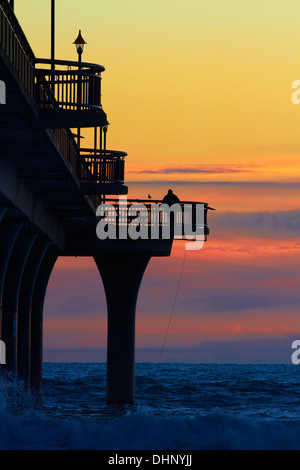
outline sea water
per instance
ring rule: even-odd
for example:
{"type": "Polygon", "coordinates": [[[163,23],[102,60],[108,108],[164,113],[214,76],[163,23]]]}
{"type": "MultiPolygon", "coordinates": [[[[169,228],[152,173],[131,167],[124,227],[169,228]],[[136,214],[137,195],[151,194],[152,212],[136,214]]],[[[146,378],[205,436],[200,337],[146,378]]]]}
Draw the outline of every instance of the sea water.
{"type": "Polygon", "coordinates": [[[300,369],[294,365],[155,364],[149,363],[136,363],[136,385],[134,405],[106,405],[106,365],[93,363],[44,363],[42,399],[38,406],[31,398],[21,382],[0,372],[0,449],[105,450],[207,450],[269,449],[300,449],[300,369]]]}

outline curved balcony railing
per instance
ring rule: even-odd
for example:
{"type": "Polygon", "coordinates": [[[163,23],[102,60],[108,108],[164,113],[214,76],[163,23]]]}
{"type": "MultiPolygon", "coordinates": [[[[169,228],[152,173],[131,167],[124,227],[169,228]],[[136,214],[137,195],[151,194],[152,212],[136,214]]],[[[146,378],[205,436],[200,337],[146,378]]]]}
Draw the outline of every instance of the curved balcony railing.
{"type": "Polygon", "coordinates": [[[106,116],[102,109],[101,100],[101,74],[105,69],[101,65],[79,62],[60,60],[36,59],[36,100],[41,111],[41,115],[45,118],[52,118],[56,127],[88,127],[106,125],[107,123],[106,116]],[[41,68],[37,65],[42,64],[51,68],[41,68]]]}
{"type": "Polygon", "coordinates": [[[59,148],[71,164],[81,184],[81,188],[85,194],[90,195],[96,194],[100,195],[102,192],[108,194],[122,194],[128,192],[119,188],[124,184],[125,164],[125,159],[127,153],[119,151],[87,149],[79,149],[71,132],[69,129],[50,129],[57,143],[59,148]]]}
{"type": "MultiPolygon", "coordinates": [[[[115,184],[120,186],[124,183],[125,163],[125,158],[127,153],[119,151],[105,150],[98,150],[82,148],[81,147],[80,152],[79,178],[81,182],[81,189],[87,194],[96,194],[100,192],[100,188],[105,194],[112,194],[107,184],[111,185],[115,184]],[[105,191],[105,185],[107,186],[105,191]]],[[[126,187],[126,192],[124,188],[124,193],[128,192],[126,187]]],[[[121,189],[119,193],[123,193],[121,189]]]]}
{"type": "Polygon", "coordinates": [[[16,76],[31,100],[32,104],[36,104],[35,110],[41,114],[34,120],[34,125],[48,130],[56,141],[57,146],[69,162],[84,188],[84,193],[94,200],[101,194],[126,194],[127,189],[124,185],[124,158],[127,153],[101,150],[79,149],[71,129],[85,127],[101,128],[108,125],[106,117],[101,105],[101,73],[106,69],[102,66],[97,64],[73,61],[40,59],[36,58],[17,19],[11,6],[7,0],[0,0],[0,58],[5,60],[16,76]]]}

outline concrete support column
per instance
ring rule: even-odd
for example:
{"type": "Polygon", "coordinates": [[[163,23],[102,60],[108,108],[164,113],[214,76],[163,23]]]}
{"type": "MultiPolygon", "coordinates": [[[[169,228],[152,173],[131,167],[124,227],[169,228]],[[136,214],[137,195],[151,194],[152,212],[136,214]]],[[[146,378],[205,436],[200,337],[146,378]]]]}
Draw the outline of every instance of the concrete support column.
{"type": "Polygon", "coordinates": [[[29,385],[30,381],[30,344],[31,336],[30,332],[31,318],[31,308],[32,300],[36,279],[40,265],[48,247],[48,243],[47,243],[39,237],[35,242],[31,250],[23,273],[19,296],[18,319],[18,333],[17,356],[17,364],[18,376],[25,381],[25,383],[29,385]]]}
{"type": "Polygon", "coordinates": [[[5,369],[16,371],[17,369],[17,317],[19,293],[24,268],[29,254],[33,244],[38,234],[24,230],[20,232],[14,245],[8,264],[4,283],[3,296],[3,317],[2,321],[3,331],[3,340],[6,345],[6,362],[5,369]]]}
{"type": "Polygon", "coordinates": [[[54,252],[49,248],[45,254],[39,268],[37,275],[32,298],[31,313],[31,341],[30,364],[30,386],[33,391],[39,392],[42,384],[43,348],[43,313],[44,303],[48,282],[52,271],[58,256],[58,254],[54,252]]]}
{"type": "Polygon", "coordinates": [[[103,282],[106,295],[108,319],[107,344],[107,404],[122,403],[133,403],[134,399],[135,350],[135,314],[139,288],[146,268],[150,259],[149,255],[132,254],[132,256],[125,256],[121,254],[115,254],[111,256],[98,256],[94,257],[97,266],[103,282]]]}
{"type": "Polygon", "coordinates": [[[2,339],[2,320],[3,298],[3,293],[4,283],[8,262],[14,245],[18,235],[24,223],[5,219],[1,221],[0,228],[0,339],[2,339]]]}

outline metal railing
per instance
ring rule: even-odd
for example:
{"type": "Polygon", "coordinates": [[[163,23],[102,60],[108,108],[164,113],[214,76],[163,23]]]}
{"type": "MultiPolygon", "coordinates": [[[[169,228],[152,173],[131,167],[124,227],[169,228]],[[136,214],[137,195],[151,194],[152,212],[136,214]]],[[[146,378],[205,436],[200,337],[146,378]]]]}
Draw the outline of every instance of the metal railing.
{"type": "Polygon", "coordinates": [[[105,70],[101,65],[70,61],[41,59],[36,59],[36,64],[45,64],[53,68],[36,68],[35,72],[36,74],[37,94],[36,98],[40,109],[52,109],[52,108],[77,111],[82,110],[94,112],[102,109],[101,102],[101,72],[105,70]],[[58,68],[63,67],[64,69],[58,68]]]}
{"type": "MultiPolygon", "coordinates": [[[[72,133],[70,129],[60,128],[50,130],[57,143],[58,147],[70,163],[81,183],[94,185],[92,193],[95,193],[94,184],[111,183],[124,184],[124,171],[125,161],[124,159],[127,154],[125,152],[104,150],[97,150],[97,155],[85,154],[85,152],[90,152],[89,149],[79,149],[72,133]]],[[[88,194],[88,188],[86,188],[86,194],[88,194]]]]}
{"type": "MultiPolygon", "coordinates": [[[[105,69],[102,65],[81,62],[58,60],[36,59],[34,54],[18,21],[11,6],[7,0],[0,0],[0,53],[7,57],[29,95],[32,100],[36,102],[40,109],[67,110],[78,112],[83,111],[90,116],[97,116],[99,111],[103,112],[101,104],[101,74],[105,69]],[[44,68],[36,68],[37,64],[43,64],[44,68]]],[[[70,128],[64,127],[52,128],[50,123],[49,128],[59,148],[69,162],[80,181],[86,184],[109,183],[124,183],[124,158],[127,154],[123,152],[88,149],[79,149],[70,128]]],[[[93,198],[97,197],[94,190],[93,198]]]]}
{"type": "Polygon", "coordinates": [[[70,163],[77,176],[79,176],[80,171],[79,164],[79,150],[76,143],[72,133],[70,129],[64,128],[56,128],[50,130],[59,148],[66,158],[70,163]]]}
{"type": "Polygon", "coordinates": [[[99,216],[99,220],[105,218],[105,223],[112,223],[116,228],[116,236],[118,239],[121,233],[124,235],[124,228],[131,226],[139,227],[141,234],[146,230],[148,238],[153,238],[154,233],[158,239],[170,237],[177,239],[185,239],[196,234],[202,236],[205,242],[210,231],[207,224],[207,212],[214,209],[209,207],[207,203],[191,201],[178,201],[176,210],[172,210],[172,204],[164,204],[162,200],[154,200],[128,199],[105,199],[105,206],[103,206],[103,213],[99,216]],[[197,214],[199,207],[202,212],[200,218],[197,214]],[[134,211],[131,211],[132,206],[134,206],[134,211]],[[164,208],[168,206],[170,210],[164,208]],[[152,209],[155,205],[155,210],[152,209]]]}
{"type": "MultiPolygon", "coordinates": [[[[105,183],[115,183],[120,184],[124,183],[125,163],[124,159],[127,154],[125,152],[83,148],[79,148],[76,143],[72,133],[69,128],[59,128],[51,130],[61,150],[70,162],[76,173],[81,183],[93,185],[93,193],[95,190],[94,184],[105,183]]],[[[84,76],[82,83],[83,99],[76,103],[76,98],[79,98],[78,93],[78,81],[81,77],[80,72],[69,72],[65,76],[65,72],[53,71],[37,70],[36,93],[36,99],[40,107],[58,110],[62,109],[81,110],[83,108],[89,110],[102,109],[95,104],[100,101],[100,91],[98,87],[100,84],[99,76],[88,73],[84,76]],[[92,104],[84,104],[87,98],[92,104]],[[64,80],[68,75],[70,80],[64,80]]],[[[103,67],[90,64],[89,67],[91,71],[100,73],[103,67]]],[[[78,62],[60,61],[54,61],[55,63],[64,64],[74,64],[78,66],[78,62]]],[[[45,63],[51,63],[51,61],[44,60],[45,63]]],[[[88,194],[88,187],[85,188],[88,194]]]]}
{"type": "Polygon", "coordinates": [[[125,152],[106,150],[98,150],[82,148],[80,150],[80,164],[81,173],[79,176],[81,183],[124,183],[124,173],[125,161],[124,159],[127,154],[125,152]]]}
{"type": "Polygon", "coordinates": [[[31,98],[34,99],[35,95],[34,82],[35,84],[35,56],[17,19],[8,1],[6,0],[0,0],[0,47],[8,58],[13,66],[21,81],[31,98]]]}

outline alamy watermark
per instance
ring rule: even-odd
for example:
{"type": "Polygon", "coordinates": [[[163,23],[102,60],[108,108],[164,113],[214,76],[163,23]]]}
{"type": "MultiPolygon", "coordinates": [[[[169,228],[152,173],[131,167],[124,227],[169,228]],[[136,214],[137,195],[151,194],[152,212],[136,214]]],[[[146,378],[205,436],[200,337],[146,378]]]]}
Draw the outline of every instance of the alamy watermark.
{"type": "Polygon", "coordinates": [[[0,80],[0,105],[3,104],[5,105],[6,103],[6,86],[4,81],[0,80]]]}
{"type": "Polygon", "coordinates": [[[291,348],[296,350],[292,353],[291,359],[293,364],[298,365],[300,364],[300,340],[294,340],[292,343],[291,348]]]}
{"type": "Polygon", "coordinates": [[[166,240],[172,238],[186,240],[185,250],[198,250],[202,248],[205,240],[205,205],[201,203],[175,203],[171,205],[164,203],[153,203],[146,205],[142,203],[128,204],[126,196],[120,196],[118,206],[106,203],[99,205],[96,212],[96,216],[100,218],[96,228],[97,237],[102,240],[109,239],[115,239],[124,240],[129,238],[133,240],[142,239],[147,239],[156,240],[161,239],[166,240]]]}
{"type": "Polygon", "coordinates": [[[1,365],[5,365],[6,363],[6,347],[5,343],[1,340],[0,341],[0,363],[1,365]]]}
{"type": "Polygon", "coordinates": [[[294,89],[296,89],[297,90],[293,92],[291,97],[293,105],[294,104],[299,104],[300,102],[300,80],[296,80],[292,83],[291,87],[294,89]]]}

